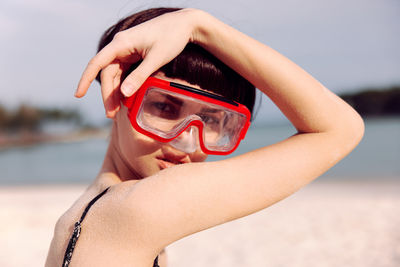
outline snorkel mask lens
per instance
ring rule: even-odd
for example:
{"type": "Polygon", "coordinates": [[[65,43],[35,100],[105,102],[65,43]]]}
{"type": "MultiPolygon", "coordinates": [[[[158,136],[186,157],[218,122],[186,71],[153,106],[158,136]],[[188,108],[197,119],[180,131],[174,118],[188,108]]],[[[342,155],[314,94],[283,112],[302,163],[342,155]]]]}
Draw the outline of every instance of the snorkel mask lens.
{"type": "Polygon", "coordinates": [[[234,151],[245,134],[250,124],[250,113],[245,106],[217,95],[212,94],[202,90],[150,77],[146,81],[133,97],[124,100],[124,103],[129,109],[128,115],[133,126],[136,130],[161,142],[169,142],[174,147],[187,153],[192,153],[200,146],[203,151],[208,154],[226,155],[234,151]]]}
{"type": "Polygon", "coordinates": [[[198,128],[194,126],[190,126],[184,131],[179,134],[179,136],[169,142],[170,145],[175,148],[179,150],[189,154],[195,152],[198,148],[199,150],[199,139],[198,128]]]}

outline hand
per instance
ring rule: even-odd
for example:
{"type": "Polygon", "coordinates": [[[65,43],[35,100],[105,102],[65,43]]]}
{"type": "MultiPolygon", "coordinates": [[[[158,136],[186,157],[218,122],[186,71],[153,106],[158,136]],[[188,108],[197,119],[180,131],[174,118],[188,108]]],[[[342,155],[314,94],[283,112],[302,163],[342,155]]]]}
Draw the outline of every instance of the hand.
{"type": "Polygon", "coordinates": [[[148,77],[164,65],[180,54],[188,42],[194,42],[194,30],[195,28],[193,16],[196,10],[190,9],[184,9],[179,11],[165,14],[126,30],[117,33],[112,41],[90,60],[82,75],[75,94],[76,97],[83,97],[96,76],[101,70],[101,87],[102,95],[107,117],[113,118],[120,107],[120,88],[124,96],[131,96],[143,83],[148,77]],[[137,68],[125,78],[121,85],[121,80],[122,74],[134,63],[138,62],[139,60],[143,60],[137,68]]]}

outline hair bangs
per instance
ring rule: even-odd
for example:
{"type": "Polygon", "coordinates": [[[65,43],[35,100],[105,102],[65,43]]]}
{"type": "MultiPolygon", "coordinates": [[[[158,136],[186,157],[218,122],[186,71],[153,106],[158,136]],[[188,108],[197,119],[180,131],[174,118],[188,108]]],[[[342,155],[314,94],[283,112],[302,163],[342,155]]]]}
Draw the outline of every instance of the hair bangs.
{"type": "Polygon", "coordinates": [[[188,44],[180,54],[170,62],[159,69],[168,77],[181,79],[198,86],[203,89],[233,100],[239,103],[246,105],[251,113],[253,109],[255,96],[255,87],[249,82],[214,56],[203,48],[195,44],[188,44]]]}

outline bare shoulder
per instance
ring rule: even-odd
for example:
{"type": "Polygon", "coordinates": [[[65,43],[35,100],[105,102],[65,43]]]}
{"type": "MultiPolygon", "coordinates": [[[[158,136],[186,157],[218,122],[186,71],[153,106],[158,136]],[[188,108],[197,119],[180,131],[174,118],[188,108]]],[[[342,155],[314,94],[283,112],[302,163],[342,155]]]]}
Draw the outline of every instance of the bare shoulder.
{"type": "Polygon", "coordinates": [[[88,197],[84,193],[74,202],[70,208],[63,213],[57,221],[55,225],[54,232],[52,240],[48,254],[46,262],[46,266],[58,266],[62,265],[61,261],[62,261],[69,239],[73,231],[74,224],[78,219],[81,211],[84,204],[84,200],[88,197]]]}
{"type": "Polygon", "coordinates": [[[67,245],[71,236],[73,232],[75,223],[79,220],[85,208],[88,204],[98,193],[101,188],[92,185],[84,191],[78,199],[60,216],[55,224],[54,232],[52,240],[48,254],[46,262],[46,266],[52,266],[61,265],[61,260],[63,259],[67,245]]]}

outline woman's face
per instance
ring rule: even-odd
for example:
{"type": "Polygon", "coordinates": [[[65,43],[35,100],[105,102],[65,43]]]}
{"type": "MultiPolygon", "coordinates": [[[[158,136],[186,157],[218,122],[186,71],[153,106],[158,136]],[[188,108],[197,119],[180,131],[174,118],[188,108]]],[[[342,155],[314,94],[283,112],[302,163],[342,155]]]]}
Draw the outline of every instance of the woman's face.
{"type": "MultiPolygon", "coordinates": [[[[122,105],[116,119],[116,139],[113,135],[113,140],[119,151],[120,156],[129,169],[136,173],[141,178],[156,174],[158,172],[163,169],[171,167],[175,165],[193,162],[202,162],[207,158],[207,154],[203,153],[199,146],[193,153],[187,153],[179,150],[173,147],[168,143],[162,143],[151,138],[136,131],[132,126],[127,115],[128,109],[122,105]]],[[[186,85],[200,89],[197,85],[190,84],[183,80],[168,78],[161,73],[156,73],[155,77],[174,82],[186,85]]]]}

